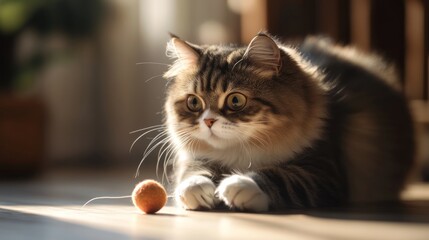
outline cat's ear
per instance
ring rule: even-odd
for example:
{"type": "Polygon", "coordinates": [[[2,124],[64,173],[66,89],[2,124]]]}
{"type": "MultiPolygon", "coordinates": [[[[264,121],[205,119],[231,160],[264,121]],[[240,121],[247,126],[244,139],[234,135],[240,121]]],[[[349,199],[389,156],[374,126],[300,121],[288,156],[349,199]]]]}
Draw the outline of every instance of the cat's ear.
{"type": "Polygon", "coordinates": [[[281,68],[281,53],[279,47],[273,39],[267,35],[263,33],[259,33],[257,36],[252,39],[245,52],[243,58],[248,60],[264,70],[262,73],[265,75],[272,76],[278,74],[281,68]]]}
{"type": "Polygon", "coordinates": [[[176,36],[172,34],[170,34],[172,38],[167,44],[166,53],[167,57],[171,58],[171,59],[175,60],[170,68],[164,75],[164,77],[169,78],[173,78],[185,70],[196,67],[200,56],[197,46],[182,40],[176,36]]]}
{"type": "Polygon", "coordinates": [[[197,64],[198,60],[200,56],[199,54],[193,45],[189,43],[182,40],[174,35],[173,34],[171,39],[168,43],[166,52],[167,56],[173,59],[176,59],[180,61],[184,64],[197,64]]]}

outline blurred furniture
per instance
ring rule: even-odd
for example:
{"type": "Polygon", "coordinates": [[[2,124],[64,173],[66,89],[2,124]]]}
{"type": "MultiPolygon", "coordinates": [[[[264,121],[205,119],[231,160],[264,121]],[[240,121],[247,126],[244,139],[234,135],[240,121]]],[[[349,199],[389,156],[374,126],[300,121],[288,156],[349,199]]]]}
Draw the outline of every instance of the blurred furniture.
{"type": "Polygon", "coordinates": [[[286,38],[301,38],[309,34],[319,34],[326,35],[340,42],[347,44],[351,43],[364,50],[369,50],[377,52],[396,65],[404,82],[405,93],[411,99],[428,99],[428,57],[429,35],[428,27],[429,11],[429,2],[425,0],[304,0],[300,1],[292,0],[268,0],[267,5],[267,28],[273,34],[286,38]]]}
{"type": "Polygon", "coordinates": [[[45,106],[38,96],[27,97],[12,95],[0,94],[0,179],[30,177],[40,172],[44,163],[46,119],[45,115],[46,111],[45,106]]]}

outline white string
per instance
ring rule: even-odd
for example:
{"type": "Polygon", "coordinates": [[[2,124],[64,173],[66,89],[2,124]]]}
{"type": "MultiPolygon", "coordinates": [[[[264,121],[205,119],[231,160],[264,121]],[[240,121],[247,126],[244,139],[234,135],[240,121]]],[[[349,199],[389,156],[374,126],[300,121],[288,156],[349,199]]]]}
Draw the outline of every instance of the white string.
{"type": "MultiPolygon", "coordinates": [[[[96,197],[91,199],[81,206],[81,209],[85,207],[87,206],[85,205],[87,205],[93,201],[103,199],[119,199],[132,198],[132,195],[127,195],[125,196],[106,196],[96,197]]],[[[168,195],[167,198],[172,198],[175,196],[171,195],[168,195]]]]}
{"type": "Polygon", "coordinates": [[[108,196],[96,197],[91,199],[81,206],[81,208],[84,208],[85,206],[93,201],[103,199],[120,199],[131,198],[132,196],[133,195],[129,195],[125,196],[108,196]]]}

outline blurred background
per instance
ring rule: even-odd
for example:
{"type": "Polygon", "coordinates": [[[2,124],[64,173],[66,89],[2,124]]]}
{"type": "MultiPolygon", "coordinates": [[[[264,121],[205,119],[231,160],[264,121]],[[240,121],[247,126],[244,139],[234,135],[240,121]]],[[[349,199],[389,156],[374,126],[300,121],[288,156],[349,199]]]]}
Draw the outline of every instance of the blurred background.
{"type": "MultiPolygon", "coordinates": [[[[165,56],[165,46],[171,32],[187,40],[198,44],[235,43],[247,44],[253,36],[261,30],[266,30],[284,40],[301,39],[310,34],[319,34],[328,36],[343,44],[353,44],[365,51],[375,51],[384,56],[397,66],[403,80],[404,92],[410,101],[416,119],[420,142],[418,159],[421,166],[429,160],[428,54],[429,38],[428,21],[429,5],[427,0],[173,0],[0,0],[0,177],[27,177],[59,167],[77,166],[102,169],[106,167],[129,166],[136,168],[150,139],[142,138],[129,153],[129,148],[139,134],[129,134],[133,131],[161,123],[165,80],[161,77],[170,62],[165,56]]],[[[155,153],[143,165],[150,166],[156,159],[155,153]]],[[[424,176],[419,169],[417,177],[424,176]]]]}

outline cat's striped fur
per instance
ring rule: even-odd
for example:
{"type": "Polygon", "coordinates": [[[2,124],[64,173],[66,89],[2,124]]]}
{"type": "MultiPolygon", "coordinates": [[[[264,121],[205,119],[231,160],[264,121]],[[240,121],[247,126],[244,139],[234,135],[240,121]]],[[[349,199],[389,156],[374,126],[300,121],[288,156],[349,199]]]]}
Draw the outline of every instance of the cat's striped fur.
{"type": "Polygon", "coordinates": [[[166,122],[171,139],[179,151],[174,166],[176,189],[176,201],[187,209],[211,209],[223,203],[232,208],[251,211],[260,211],[307,207],[329,206],[349,202],[389,201],[397,199],[413,161],[413,135],[411,119],[406,102],[397,87],[392,68],[374,56],[364,55],[352,49],[333,45],[322,39],[310,38],[299,45],[291,46],[283,45],[266,34],[257,35],[247,47],[224,46],[197,46],[173,37],[167,46],[168,55],[177,60],[165,75],[169,81],[165,106],[166,122]],[[238,106],[242,109],[233,109],[238,106]]]}

